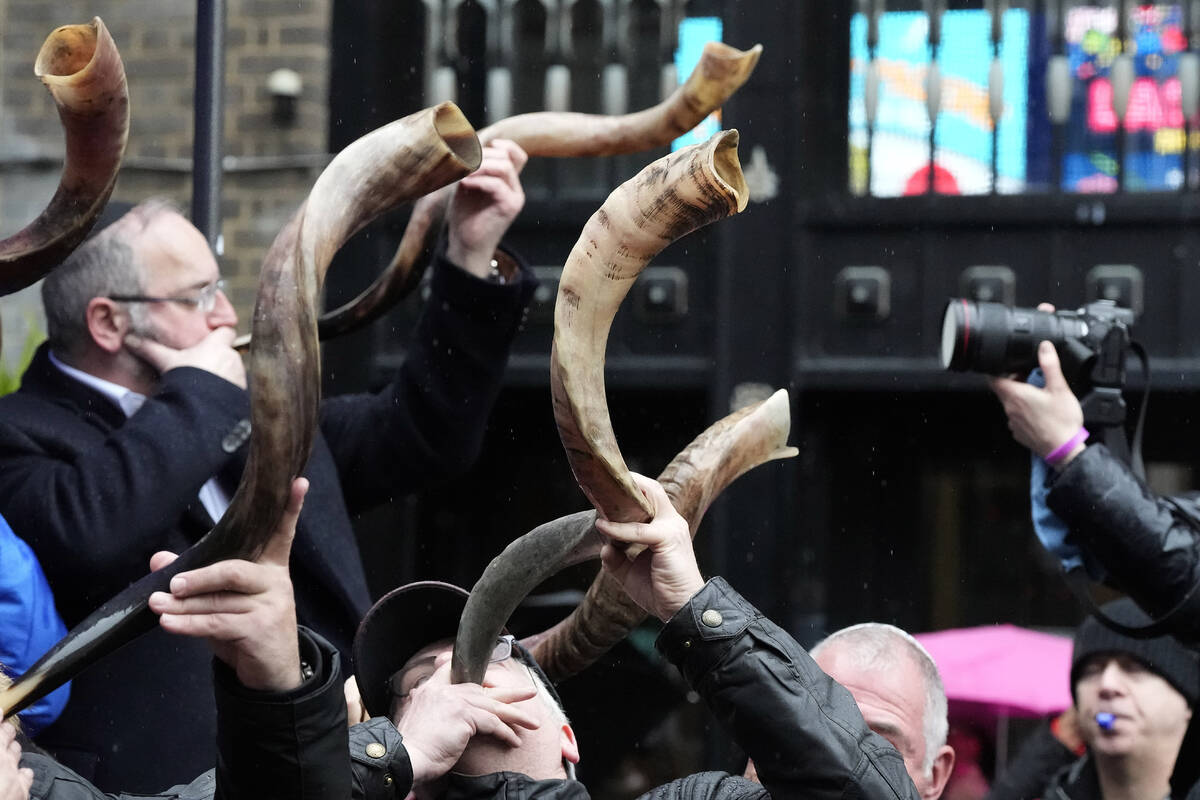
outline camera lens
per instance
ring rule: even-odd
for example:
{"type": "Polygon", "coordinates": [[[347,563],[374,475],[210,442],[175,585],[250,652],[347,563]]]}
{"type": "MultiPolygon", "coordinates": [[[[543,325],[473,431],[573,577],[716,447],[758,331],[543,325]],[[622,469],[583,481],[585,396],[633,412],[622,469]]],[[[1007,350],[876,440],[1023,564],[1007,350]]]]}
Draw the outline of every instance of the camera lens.
{"type": "Polygon", "coordinates": [[[955,371],[970,371],[996,375],[1025,372],[1037,365],[1036,348],[1041,341],[1048,340],[1058,346],[1070,338],[1081,338],[1086,332],[1086,325],[1072,312],[1048,312],[1025,308],[1012,308],[996,303],[977,302],[962,298],[950,299],[944,314],[941,341],[941,363],[944,368],[955,371]]]}

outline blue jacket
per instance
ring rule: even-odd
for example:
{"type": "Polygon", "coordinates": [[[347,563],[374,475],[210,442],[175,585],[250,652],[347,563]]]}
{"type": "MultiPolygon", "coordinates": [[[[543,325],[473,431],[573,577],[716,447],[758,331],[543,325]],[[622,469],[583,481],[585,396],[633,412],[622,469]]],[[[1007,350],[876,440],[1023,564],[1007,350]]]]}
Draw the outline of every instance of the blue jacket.
{"type": "MultiPolygon", "coordinates": [[[[55,607],[54,598],[38,560],[28,545],[14,534],[6,521],[0,516],[0,662],[13,679],[22,674],[66,634],[66,629],[55,607]]],[[[27,733],[33,735],[57,719],[68,699],[70,684],[66,684],[18,714],[27,733]]]]}

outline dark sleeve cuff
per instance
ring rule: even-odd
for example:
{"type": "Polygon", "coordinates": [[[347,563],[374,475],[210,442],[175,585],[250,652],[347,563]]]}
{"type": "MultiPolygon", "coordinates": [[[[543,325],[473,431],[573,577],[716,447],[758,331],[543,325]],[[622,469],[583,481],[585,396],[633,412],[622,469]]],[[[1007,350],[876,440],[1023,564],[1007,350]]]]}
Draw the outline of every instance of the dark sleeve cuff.
{"type": "Polygon", "coordinates": [[[693,686],[721,660],[733,640],[742,635],[759,613],[721,577],[713,577],[666,624],[657,638],[656,645],[666,658],[678,667],[693,686]]]}
{"type": "Polygon", "coordinates": [[[217,797],[229,800],[273,796],[307,800],[343,796],[350,779],[350,763],[347,757],[347,723],[339,653],[316,633],[300,628],[300,658],[312,668],[312,674],[295,689],[284,692],[254,691],[240,685],[231,669],[216,660],[214,682],[218,716],[217,797]]]}
{"type": "Polygon", "coordinates": [[[401,735],[387,717],[377,717],[350,728],[349,743],[354,783],[353,799],[376,800],[401,800],[411,791],[413,779],[411,763],[401,735]]]}
{"type": "Polygon", "coordinates": [[[444,236],[433,255],[434,267],[431,282],[431,302],[441,302],[473,322],[493,325],[511,335],[524,321],[527,307],[537,287],[537,281],[530,267],[519,254],[502,244],[496,255],[514,266],[515,278],[503,284],[479,278],[453,263],[446,256],[446,241],[444,236]]]}

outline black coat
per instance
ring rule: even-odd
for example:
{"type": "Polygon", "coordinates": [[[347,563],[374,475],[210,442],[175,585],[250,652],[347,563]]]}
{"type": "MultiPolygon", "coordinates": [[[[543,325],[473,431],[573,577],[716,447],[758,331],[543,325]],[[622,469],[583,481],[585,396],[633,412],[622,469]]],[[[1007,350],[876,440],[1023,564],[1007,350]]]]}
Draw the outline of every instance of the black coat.
{"type": "Polygon", "coordinates": [[[1108,572],[1112,582],[1130,595],[1152,618],[1169,620],[1171,632],[1186,643],[1196,644],[1200,636],[1200,494],[1193,492],[1167,498],[1154,494],[1103,446],[1099,444],[1087,447],[1058,474],[1049,475],[1048,506],[1067,523],[1081,546],[1092,553],[1108,572]]]}
{"type": "MultiPolygon", "coordinates": [[[[244,463],[249,400],[245,391],[203,370],[179,367],[164,374],[156,391],[130,419],[107,398],[60,372],[41,348],[24,377],[20,391],[0,399],[0,512],[38,555],[68,628],[147,571],[149,557],[157,550],[182,550],[213,526],[197,495],[202,485],[214,474],[232,492],[244,463]]],[[[396,380],[377,393],[337,397],[322,403],[319,432],[305,473],[311,484],[293,544],[291,566],[299,620],[329,639],[348,662],[353,631],[371,602],[349,517],[378,503],[462,472],[477,456],[489,412],[499,391],[509,348],[535,285],[525,269],[520,281],[503,286],[481,281],[444,261],[435,265],[431,296],[396,380]]],[[[201,642],[154,631],[100,662],[73,682],[71,699],[60,719],[37,739],[58,758],[105,790],[156,791],[191,778],[213,764],[216,730],[207,647],[201,642]]]]}
{"type": "MultiPolygon", "coordinates": [[[[886,740],[869,729],[851,693],[823,672],[791,636],[762,615],[721,578],[713,578],[665,625],[656,645],[677,667],[726,731],[754,762],[762,784],[722,772],[702,772],[664,784],[643,796],[647,800],[756,800],[873,798],[877,800],[919,800],[900,753],[886,740]],[[709,609],[721,614],[715,628],[700,620],[709,609]]],[[[373,720],[353,728],[349,736],[357,800],[403,800],[411,787],[412,771],[401,737],[387,720],[373,720]],[[364,752],[372,742],[382,745],[380,757],[372,758],[364,752]]],[[[585,800],[590,796],[581,782],[568,780],[535,780],[517,773],[505,772],[475,777],[450,775],[442,800],[585,800]]],[[[581,749],[586,759],[587,731],[580,732],[581,749]]]]}
{"type": "MultiPolygon", "coordinates": [[[[214,660],[216,699],[220,723],[216,766],[185,785],[176,786],[154,797],[170,800],[332,800],[350,797],[350,763],[347,757],[346,715],[339,655],[328,642],[302,629],[300,636],[301,657],[312,669],[312,675],[291,692],[264,692],[245,689],[226,665],[214,660]]],[[[108,796],[76,773],[43,754],[25,752],[20,764],[35,771],[30,800],[100,800],[108,796]]],[[[155,753],[143,753],[144,759],[153,760],[155,753]]],[[[133,796],[121,794],[122,800],[133,796]]]]}

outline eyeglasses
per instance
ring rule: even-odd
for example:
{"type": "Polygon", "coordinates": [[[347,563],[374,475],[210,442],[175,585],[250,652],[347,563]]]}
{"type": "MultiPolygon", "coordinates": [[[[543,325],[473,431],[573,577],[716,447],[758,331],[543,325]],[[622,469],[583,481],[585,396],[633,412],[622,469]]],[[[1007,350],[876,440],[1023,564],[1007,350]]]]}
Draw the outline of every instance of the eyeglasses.
{"type": "Polygon", "coordinates": [[[217,294],[225,291],[227,283],[223,278],[202,287],[194,296],[183,296],[161,297],[138,295],[109,295],[108,299],[120,302],[156,303],[167,302],[177,303],[191,306],[203,314],[210,313],[215,307],[217,294]]]}
{"type": "MultiPolygon", "coordinates": [[[[405,699],[410,691],[420,685],[427,679],[428,675],[423,676],[405,690],[403,686],[403,679],[407,674],[406,670],[401,669],[394,673],[387,681],[387,686],[390,694],[396,699],[405,699]]],[[[506,634],[498,637],[488,660],[488,664],[502,662],[513,656],[515,636],[506,634]]]]}

